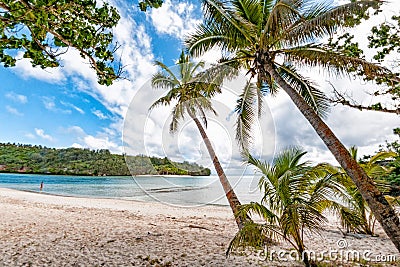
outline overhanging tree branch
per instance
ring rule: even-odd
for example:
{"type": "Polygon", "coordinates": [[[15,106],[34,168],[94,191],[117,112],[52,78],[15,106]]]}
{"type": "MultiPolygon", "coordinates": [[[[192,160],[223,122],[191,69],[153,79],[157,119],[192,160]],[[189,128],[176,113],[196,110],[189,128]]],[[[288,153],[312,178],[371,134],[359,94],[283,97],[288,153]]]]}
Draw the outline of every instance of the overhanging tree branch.
{"type": "Polygon", "coordinates": [[[377,111],[386,113],[390,113],[400,115],[400,108],[390,109],[391,108],[382,107],[382,104],[378,102],[378,103],[370,105],[370,106],[363,105],[357,102],[351,97],[340,92],[335,88],[331,82],[328,82],[331,86],[333,89],[334,97],[329,97],[325,96],[324,99],[335,105],[339,104],[353,108],[360,110],[364,110],[377,111]]]}

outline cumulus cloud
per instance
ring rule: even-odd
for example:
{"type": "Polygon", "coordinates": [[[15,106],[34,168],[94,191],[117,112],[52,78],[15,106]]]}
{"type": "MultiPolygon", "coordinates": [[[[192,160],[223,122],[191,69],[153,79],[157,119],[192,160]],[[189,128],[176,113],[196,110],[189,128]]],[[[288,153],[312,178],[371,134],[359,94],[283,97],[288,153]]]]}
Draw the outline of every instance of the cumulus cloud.
{"type": "Polygon", "coordinates": [[[74,136],[74,137],[77,142],[72,143],[72,147],[78,148],[101,149],[107,149],[114,153],[122,153],[123,150],[122,147],[112,140],[111,140],[109,136],[103,133],[97,133],[96,136],[88,134],[79,126],[72,126],[65,130],[74,136]]]}
{"type": "Polygon", "coordinates": [[[6,107],[6,111],[11,114],[18,116],[23,116],[23,113],[22,113],[15,108],[8,105],[6,107]]]}
{"type": "Polygon", "coordinates": [[[85,148],[83,146],[77,143],[73,143],[71,146],[71,147],[76,148],[82,148],[80,149],[85,148]]]}
{"type": "Polygon", "coordinates": [[[188,33],[194,30],[196,25],[200,23],[201,19],[194,11],[196,10],[196,6],[190,3],[186,2],[179,2],[168,0],[163,3],[161,8],[156,9],[152,9],[149,16],[158,33],[172,35],[179,39],[181,39],[188,33]]]}
{"type": "Polygon", "coordinates": [[[17,94],[14,92],[9,92],[4,96],[9,99],[15,102],[21,103],[22,104],[26,104],[28,101],[27,97],[25,95],[17,94]]]}
{"type": "Polygon", "coordinates": [[[21,77],[25,79],[32,78],[38,79],[46,82],[60,84],[66,80],[66,78],[60,68],[49,68],[43,69],[39,67],[33,67],[29,59],[23,57],[23,53],[19,51],[16,57],[17,61],[16,63],[16,67],[11,69],[14,71],[21,77]]]}
{"type": "Polygon", "coordinates": [[[44,130],[39,128],[35,128],[34,130],[35,130],[36,135],[42,138],[43,139],[50,141],[54,141],[54,139],[51,135],[45,134],[44,130]]]}

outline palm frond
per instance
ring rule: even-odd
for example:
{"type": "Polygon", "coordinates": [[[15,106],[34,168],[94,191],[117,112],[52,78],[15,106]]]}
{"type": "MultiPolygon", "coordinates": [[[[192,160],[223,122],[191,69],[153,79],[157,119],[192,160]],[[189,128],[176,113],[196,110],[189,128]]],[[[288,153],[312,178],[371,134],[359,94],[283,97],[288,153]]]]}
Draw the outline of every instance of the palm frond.
{"type": "Polygon", "coordinates": [[[248,216],[257,215],[261,218],[270,223],[277,222],[278,218],[276,214],[265,206],[260,204],[261,203],[254,202],[250,202],[252,203],[241,205],[238,212],[235,216],[248,216]]]}
{"type": "Polygon", "coordinates": [[[332,203],[331,208],[331,210],[335,212],[333,213],[338,215],[341,223],[341,226],[349,232],[351,231],[358,232],[362,232],[362,226],[364,222],[363,218],[359,216],[361,214],[356,210],[336,203],[332,203]]]}
{"type": "Polygon", "coordinates": [[[346,76],[350,73],[354,73],[359,71],[365,74],[366,77],[383,77],[391,73],[389,70],[376,64],[371,63],[361,58],[348,56],[326,49],[320,45],[308,45],[305,46],[282,50],[286,60],[302,67],[306,66],[311,67],[321,67],[333,73],[338,76],[346,76]]]}
{"type": "Polygon", "coordinates": [[[392,151],[381,151],[374,155],[369,159],[368,164],[376,164],[380,161],[386,160],[390,158],[394,158],[398,156],[397,153],[396,153],[392,151]]]}
{"type": "Polygon", "coordinates": [[[243,151],[247,151],[252,143],[252,126],[254,125],[255,121],[262,111],[262,103],[263,101],[261,93],[258,87],[254,84],[248,81],[245,86],[241,94],[238,99],[234,110],[237,115],[236,128],[236,139],[240,147],[243,151]]]}
{"type": "Polygon", "coordinates": [[[267,246],[273,245],[277,242],[284,240],[279,228],[275,225],[265,224],[258,224],[251,222],[247,222],[244,226],[234,237],[229,244],[227,250],[226,255],[228,255],[233,251],[239,249],[239,248],[252,247],[259,249],[263,249],[267,246]]]}
{"type": "Polygon", "coordinates": [[[312,81],[311,81],[297,72],[293,66],[287,64],[283,64],[278,68],[278,72],[287,83],[300,94],[310,107],[312,107],[317,114],[322,117],[326,117],[326,116],[329,111],[329,104],[323,92],[316,88],[312,81]]]}
{"type": "Polygon", "coordinates": [[[301,14],[299,13],[298,8],[298,1],[276,1],[269,13],[268,18],[264,25],[263,33],[260,39],[262,46],[270,46],[273,44],[279,44],[281,37],[285,31],[291,27],[295,22],[299,20],[301,14]]]}
{"type": "Polygon", "coordinates": [[[151,84],[153,88],[166,89],[170,89],[175,87],[175,86],[179,85],[179,81],[177,84],[177,81],[168,76],[161,72],[156,72],[158,73],[154,74],[151,80],[151,84]]]}
{"type": "Polygon", "coordinates": [[[171,78],[175,83],[179,83],[179,80],[171,69],[163,63],[159,61],[155,61],[154,65],[161,67],[161,69],[168,73],[171,78]]]}
{"type": "Polygon", "coordinates": [[[218,115],[214,108],[212,107],[212,103],[209,98],[205,97],[198,97],[188,101],[190,106],[194,107],[193,114],[201,118],[206,129],[207,127],[207,118],[206,111],[212,112],[216,117],[218,115]]]}
{"type": "Polygon", "coordinates": [[[166,95],[160,98],[153,103],[149,108],[149,110],[151,110],[158,106],[163,105],[165,106],[170,105],[173,100],[176,100],[179,93],[179,88],[172,88],[172,89],[168,91],[166,95]]]}
{"type": "Polygon", "coordinates": [[[223,2],[218,0],[204,0],[203,5],[204,13],[204,17],[206,21],[216,21],[222,24],[221,26],[228,26],[230,30],[235,30],[236,33],[240,33],[241,37],[251,42],[251,37],[247,31],[247,29],[241,23],[237,21],[235,14],[229,7],[225,6],[223,2]]]}
{"type": "Polygon", "coordinates": [[[204,0],[203,5],[204,19],[203,23],[198,26],[195,33],[191,34],[185,38],[185,45],[191,55],[198,56],[202,55],[203,53],[212,48],[217,46],[225,50],[235,50],[247,43],[251,42],[251,38],[249,34],[250,30],[247,25],[237,20],[234,13],[230,8],[226,7],[223,2],[216,0],[204,0]]]}
{"type": "Polygon", "coordinates": [[[346,27],[349,19],[354,19],[359,15],[363,15],[370,8],[378,8],[379,4],[379,1],[354,1],[350,3],[335,7],[328,1],[325,2],[313,3],[307,6],[305,6],[302,12],[302,19],[287,30],[283,39],[287,46],[291,46],[315,41],[328,35],[332,35],[340,27],[346,27]]]}
{"type": "Polygon", "coordinates": [[[184,119],[184,105],[178,102],[174,107],[172,111],[172,118],[169,129],[170,133],[173,134],[176,132],[179,126],[179,122],[183,117],[184,119]]]}

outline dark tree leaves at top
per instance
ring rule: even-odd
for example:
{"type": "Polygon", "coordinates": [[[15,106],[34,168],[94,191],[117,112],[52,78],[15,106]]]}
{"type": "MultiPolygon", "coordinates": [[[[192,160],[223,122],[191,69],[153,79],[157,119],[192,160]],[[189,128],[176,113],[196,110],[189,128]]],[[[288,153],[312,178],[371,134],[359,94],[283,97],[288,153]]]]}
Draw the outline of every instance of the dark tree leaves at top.
{"type": "Polygon", "coordinates": [[[23,52],[23,57],[30,59],[32,65],[44,68],[61,66],[60,56],[72,47],[78,50],[81,56],[89,61],[90,65],[96,72],[100,84],[110,85],[116,79],[120,77],[121,67],[114,62],[113,34],[111,30],[118,22],[120,17],[116,9],[104,2],[100,7],[97,2],[92,0],[75,0],[71,1],[45,0],[0,0],[0,61],[6,67],[14,67],[16,63],[18,52],[23,52]]]}

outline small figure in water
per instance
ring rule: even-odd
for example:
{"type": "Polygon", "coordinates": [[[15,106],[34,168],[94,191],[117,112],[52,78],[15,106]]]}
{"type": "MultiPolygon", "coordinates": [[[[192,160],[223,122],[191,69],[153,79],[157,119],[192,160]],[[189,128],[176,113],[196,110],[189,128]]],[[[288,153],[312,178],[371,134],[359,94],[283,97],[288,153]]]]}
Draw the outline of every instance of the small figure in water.
{"type": "Polygon", "coordinates": [[[43,189],[43,184],[44,186],[43,180],[40,184],[40,191],[44,190],[43,189]]]}

